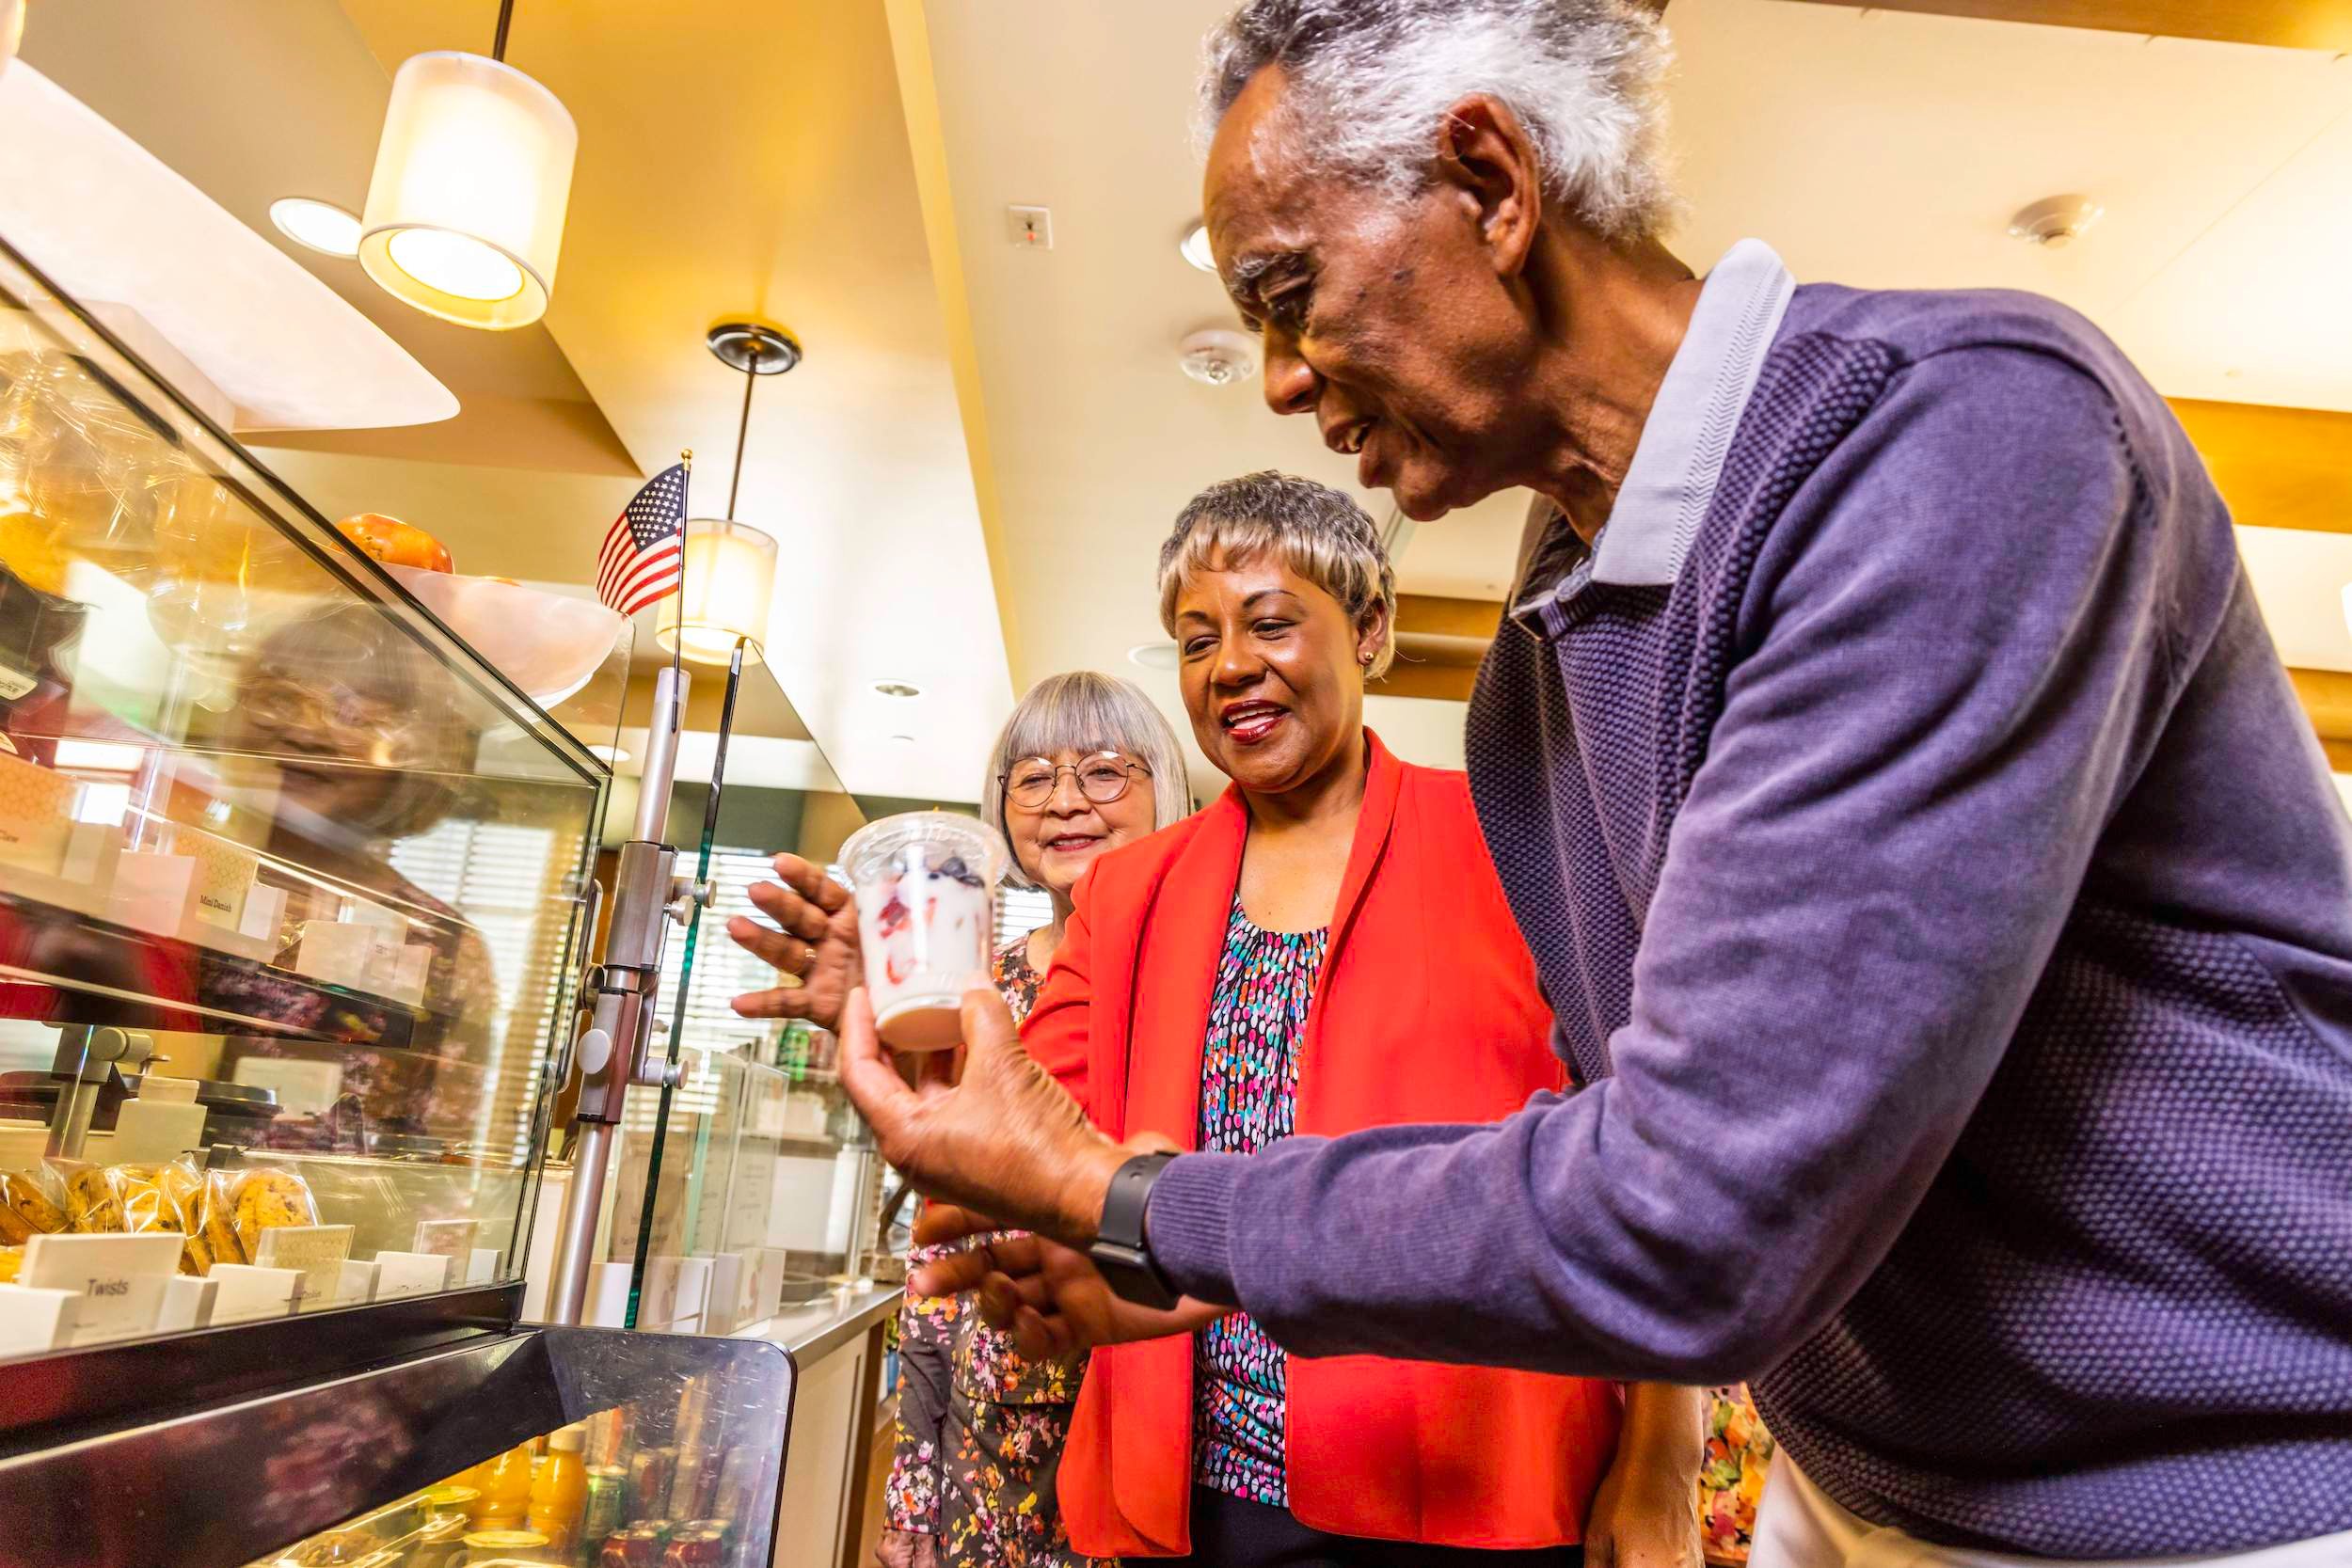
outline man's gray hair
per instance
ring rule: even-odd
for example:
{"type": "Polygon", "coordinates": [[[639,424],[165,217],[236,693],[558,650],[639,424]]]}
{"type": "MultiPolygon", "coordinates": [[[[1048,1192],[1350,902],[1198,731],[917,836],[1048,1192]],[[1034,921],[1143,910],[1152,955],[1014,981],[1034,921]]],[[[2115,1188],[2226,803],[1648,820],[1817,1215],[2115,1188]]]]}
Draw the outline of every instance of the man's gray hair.
{"type": "Polygon", "coordinates": [[[1465,97],[1485,92],[1509,107],[1535,144],[1547,196],[1610,240],[1647,237],[1661,230],[1674,205],[1665,166],[1663,78],[1672,55],[1666,34],[1649,8],[1632,0],[1246,0],[1205,41],[1199,130],[1203,148],[1246,85],[1264,67],[1280,66],[1291,83],[1284,121],[1274,130],[1286,155],[1305,160],[1308,169],[1353,177],[1402,198],[1422,188],[1444,114],[1465,97]]]}
{"type": "Polygon", "coordinates": [[[1160,554],[1158,585],[1163,627],[1175,635],[1177,601],[1184,581],[1195,572],[1268,556],[1335,599],[1359,629],[1379,610],[1384,631],[1366,677],[1377,678],[1388,671],[1394,655],[1396,597],[1393,571],[1372,518],[1349,496],[1315,482],[1266,470],[1221,482],[1200,492],[1184,507],[1160,554]]]}
{"type": "MultiPolygon", "coordinates": [[[[1090,670],[1051,675],[1036,683],[1017,705],[997,736],[980,795],[982,818],[1001,834],[1005,832],[1006,775],[1015,763],[1033,757],[1052,758],[1065,751],[1087,756],[1108,749],[1148,767],[1154,807],[1154,829],[1167,827],[1191,814],[1190,787],[1184,755],[1170,724],[1149,697],[1132,682],[1090,670]]],[[[1023,889],[1036,885],[1016,862],[1008,871],[1008,880],[1023,889]]]]}

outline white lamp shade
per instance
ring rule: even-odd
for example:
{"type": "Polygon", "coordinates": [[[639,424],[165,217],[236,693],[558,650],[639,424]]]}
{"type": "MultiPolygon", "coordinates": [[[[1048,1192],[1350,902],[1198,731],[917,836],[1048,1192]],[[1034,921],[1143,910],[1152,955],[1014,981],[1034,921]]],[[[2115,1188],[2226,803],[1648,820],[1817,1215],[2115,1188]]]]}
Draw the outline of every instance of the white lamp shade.
{"type": "Polygon", "coordinates": [[[504,63],[463,52],[432,52],[409,57],[395,75],[362,220],[359,261],[370,277],[394,296],[437,317],[477,328],[504,329],[529,325],[542,316],[552,290],[577,145],[577,126],[559,100],[542,85],[504,63]]]}
{"type": "Polygon", "coordinates": [[[731,520],[693,519],[686,524],[681,591],[661,602],[656,634],[660,645],[695,662],[727,663],[739,639],[764,643],[779,554],[777,540],[760,530],[731,520]]]}

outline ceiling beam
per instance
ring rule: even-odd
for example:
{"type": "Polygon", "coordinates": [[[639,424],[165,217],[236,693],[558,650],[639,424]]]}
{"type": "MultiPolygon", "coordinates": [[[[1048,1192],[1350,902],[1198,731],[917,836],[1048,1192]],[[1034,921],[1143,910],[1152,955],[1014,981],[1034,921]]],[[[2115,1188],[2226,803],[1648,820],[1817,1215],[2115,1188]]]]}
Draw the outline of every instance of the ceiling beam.
{"type": "Polygon", "coordinates": [[[2170,402],[2239,524],[2352,533],[2352,413],[2174,398],[2170,402]]]}
{"type": "Polygon", "coordinates": [[[2352,0],[1800,0],[1804,3],[1840,5],[1851,8],[1889,10],[2292,48],[2336,51],[2352,49],[2352,0]]]}

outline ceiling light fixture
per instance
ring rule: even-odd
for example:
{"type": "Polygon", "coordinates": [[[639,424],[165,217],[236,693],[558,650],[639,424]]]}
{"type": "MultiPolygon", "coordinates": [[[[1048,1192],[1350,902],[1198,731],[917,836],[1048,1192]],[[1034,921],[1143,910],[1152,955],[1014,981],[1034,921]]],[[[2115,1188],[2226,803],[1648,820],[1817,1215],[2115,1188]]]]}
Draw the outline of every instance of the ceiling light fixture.
{"type": "Polygon", "coordinates": [[[572,116],[548,88],[503,62],[514,0],[501,0],[491,55],[444,50],[413,55],[396,71],[360,228],[358,253],[363,269],[388,293],[422,311],[460,325],[501,331],[529,325],[544,315],[554,280],[578,139],[572,116]]]}
{"type": "Polygon", "coordinates": [[[1204,222],[1196,220],[1187,230],[1180,241],[1179,249],[1184,260],[1192,266],[1203,272],[1215,275],[1217,270],[1204,222]]]}
{"type": "Polygon", "coordinates": [[[1231,386],[1257,375],[1259,369],[1257,340],[1247,334],[1227,328],[1213,328],[1193,333],[1180,344],[1179,365],[1187,377],[1209,387],[1231,386]]]}
{"type": "Polygon", "coordinates": [[[892,743],[911,746],[915,744],[915,738],[913,735],[901,734],[893,734],[888,737],[892,743]]]}
{"type": "Polygon", "coordinates": [[[273,202],[268,211],[274,226],[290,240],[312,251],[346,259],[358,256],[362,228],[358,216],[337,205],[311,198],[287,197],[273,202]]]}
{"type": "Polygon", "coordinates": [[[877,694],[893,699],[909,700],[919,698],[922,694],[921,689],[913,683],[898,680],[882,680],[872,683],[872,689],[877,694]]]}
{"type": "Polygon", "coordinates": [[[802,362],[802,346],[788,332],[760,324],[734,322],[712,327],[706,336],[706,345],[723,364],[744,375],[744,389],[726,514],[723,519],[690,519],[685,526],[681,590],[662,602],[655,634],[660,644],[697,662],[727,664],[739,642],[758,649],[765,640],[779,557],[778,540],[763,531],[735,520],[754,391],[761,377],[785,373],[802,362]]]}
{"type": "Polygon", "coordinates": [[[1176,670],[1181,662],[1180,649],[1173,641],[1158,641],[1136,645],[1128,650],[1128,657],[1132,663],[1143,668],[1165,671],[1176,670]]]}
{"type": "Polygon", "coordinates": [[[596,745],[589,749],[596,754],[602,757],[610,764],[616,766],[630,760],[631,754],[628,751],[616,745],[596,745]]]}
{"type": "Polygon", "coordinates": [[[2084,195],[2073,194],[2049,197],[2026,206],[2013,215],[2007,231],[2010,236],[2042,248],[2057,249],[2065,247],[2093,226],[2104,214],[2104,208],[2084,195]]]}

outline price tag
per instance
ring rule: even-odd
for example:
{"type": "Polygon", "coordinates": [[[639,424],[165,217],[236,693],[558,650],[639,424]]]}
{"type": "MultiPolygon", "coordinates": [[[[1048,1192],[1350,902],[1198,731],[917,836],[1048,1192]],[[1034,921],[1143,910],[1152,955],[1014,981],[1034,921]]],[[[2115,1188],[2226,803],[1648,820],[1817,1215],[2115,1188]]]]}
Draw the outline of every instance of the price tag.
{"type": "Polygon", "coordinates": [[[151,1332],[156,1323],[167,1282],[175,1275],[182,1243],[179,1235],[159,1233],[124,1235],[33,1235],[27,1242],[19,1282],[31,1287],[76,1291],[85,1298],[77,1309],[71,1343],[82,1345],[151,1332]]]}
{"type": "Polygon", "coordinates": [[[383,1251],[375,1259],[378,1270],[375,1300],[381,1301],[401,1296],[439,1291],[448,1288],[453,1259],[444,1256],[413,1252],[383,1251]]]}
{"type": "Polygon", "coordinates": [[[448,1257],[456,1259],[466,1259],[472,1250],[479,1225],[478,1219],[423,1220],[418,1222],[412,1248],[415,1253],[448,1257]]]}
{"type": "Polygon", "coordinates": [[[85,1299],[79,1291],[0,1284],[0,1357],[41,1354],[71,1347],[75,1319],[85,1299]]]}
{"type": "Polygon", "coordinates": [[[297,1269],[216,1263],[208,1276],[216,1286],[212,1323],[216,1325],[256,1319],[287,1316],[294,1310],[296,1296],[303,1284],[303,1273],[297,1269]]]}
{"type": "Polygon", "coordinates": [[[333,1305],[339,1293],[342,1264],[348,1259],[357,1227],[351,1225],[265,1227],[261,1233],[254,1262],[264,1267],[293,1269],[302,1275],[295,1301],[297,1310],[313,1309],[333,1305]]]}
{"type": "Polygon", "coordinates": [[[364,1304],[375,1299],[379,1266],[374,1260],[365,1261],[346,1261],[342,1265],[337,1301],[342,1305],[364,1304]]]}
{"type": "Polygon", "coordinates": [[[210,1325],[218,1288],[213,1278],[176,1275],[167,1280],[155,1327],[159,1333],[202,1328],[210,1325]]]}

